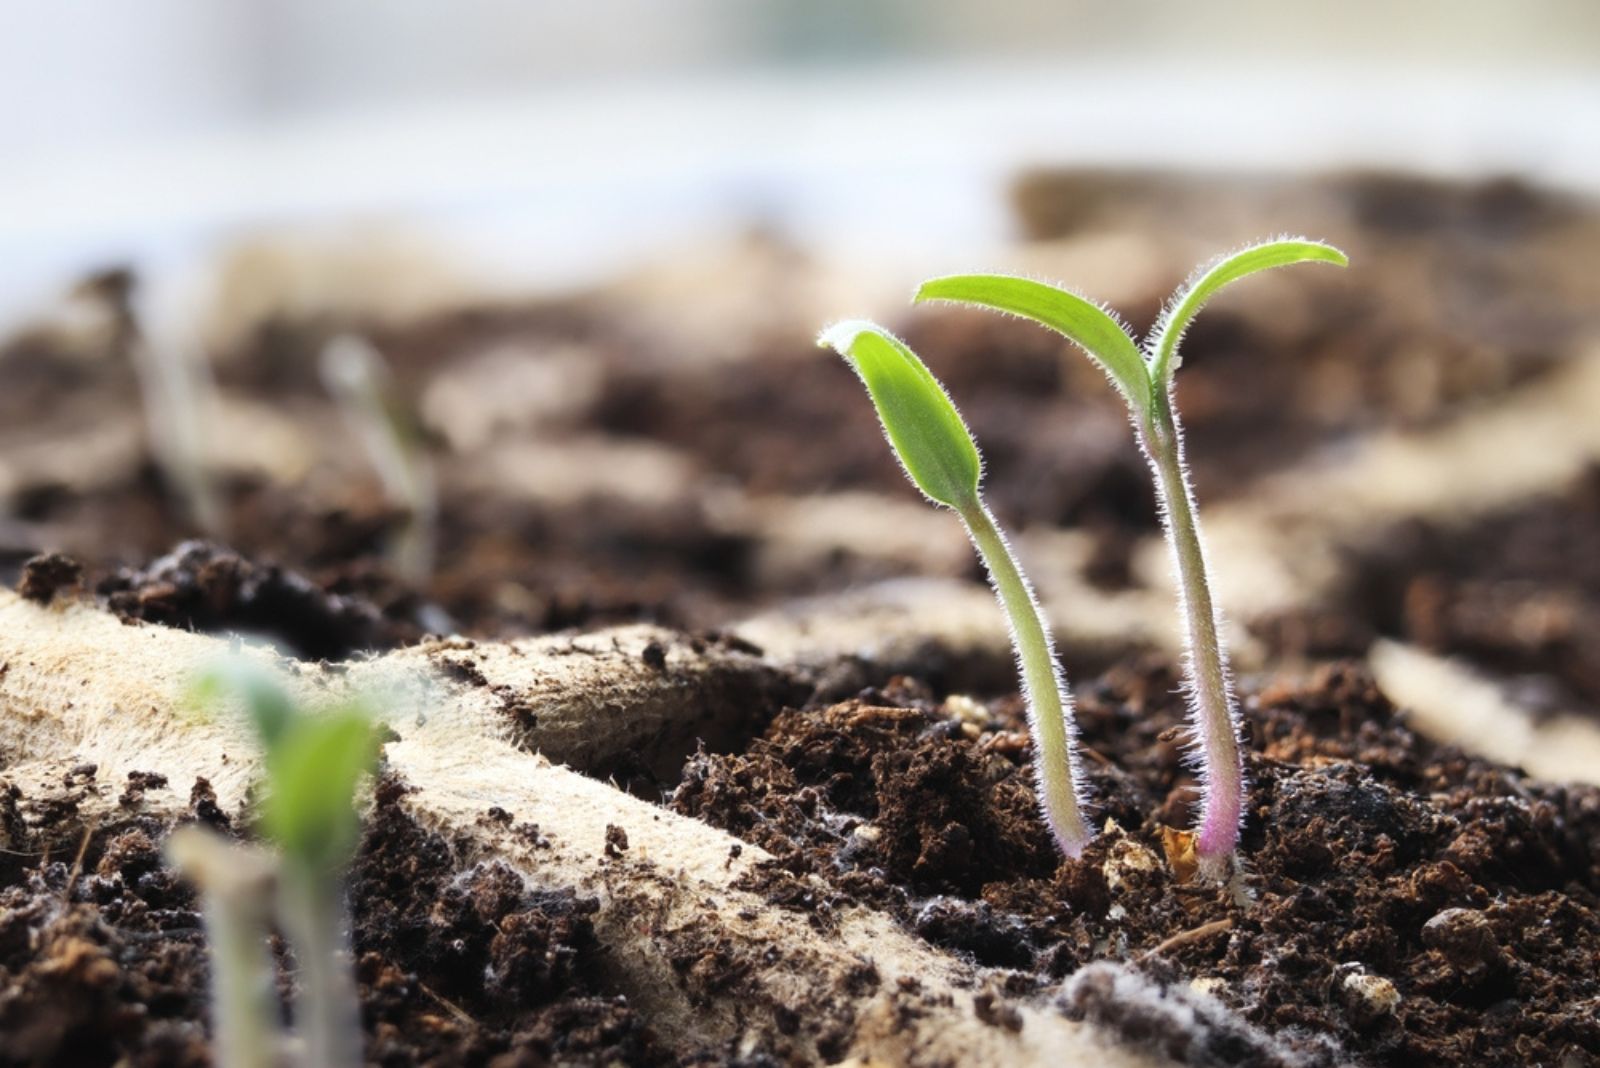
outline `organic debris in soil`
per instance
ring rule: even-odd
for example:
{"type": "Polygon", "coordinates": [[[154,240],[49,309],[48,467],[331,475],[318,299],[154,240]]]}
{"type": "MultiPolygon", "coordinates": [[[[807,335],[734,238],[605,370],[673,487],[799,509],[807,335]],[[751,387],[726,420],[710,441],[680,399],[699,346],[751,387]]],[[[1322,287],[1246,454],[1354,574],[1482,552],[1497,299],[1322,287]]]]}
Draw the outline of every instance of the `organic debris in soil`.
{"type": "Polygon", "coordinates": [[[1360,668],[1336,664],[1301,684],[1275,686],[1246,701],[1251,795],[1243,852],[1253,901],[1173,876],[1161,852],[1162,825],[1187,825],[1195,790],[1181,758],[1184,708],[1168,669],[1120,668],[1082,690],[1079,713],[1094,803],[1105,830],[1078,861],[1059,860],[1035,808],[1024,720],[1015,698],[986,709],[959,698],[937,706],[923,689],[903,682],[832,707],[785,712],[743,755],[695,757],[670,804],[768,849],[776,858],[757,881],[775,905],[809,911],[817,920],[853,901],[884,905],[924,938],[984,964],[1021,970],[1041,987],[1067,977],[1063,1006],[1190,1064],[1339,1065],[1566,1064],[1600,1056],[1600,789],[1550,785],[1418,738],[1360,668]],[[792,893],[811,874],[824,877],[832,895],[792,893]]]}
{"type": "Polygon", "coordinates": [[[97,584],[97,592],[118,617],[207,632],[240,632],[281,641],[298,656],[311,659],[344,659],[358,652],[392,647],[402,639],[372,605],[358,598],[326,592],[301,575],[270,564],[255,562],[223,547],[204,541],[187,541],[141,570],[125,568],[97,584]]]}
{"type": "MultiPolygon", "coordinates": [[[[638,1012],[603,983],[603,956],[591,924],[596,902],[566,892],[531,889],[510,869],[491,863],[462,868],[450,843],[417,825],[398,804],[404,788],[389,780],[379,786],[378,799],[351,882],[360,999],[368,1061],[385,1066],[586,1063],[650,1065],[679,1063],[659,1047],[638,1012]]],[[[0,1067],[208,1066],[208,956],[196,900],[188,885],[166,866],[159,847],[170,827],[162,820],[139,814],[118,827],[100,829],[87,838],[80,863],[71,848],[12,873],[0,895],[0,1067]]],[[[36,853],[48,831],[60,838],[64,827],[24,828],[18,819],[5,835],[9,858],[36,853]]]]}
{"type": "Polygon", "coordinates": [[[18,593],[24,598],[39,604],[49,604],[59,593],[70,592],[80,584],[83,574],[83,565],[73,557],[53,552],[34,556],[25,562],[17,586],[18,593]]]}

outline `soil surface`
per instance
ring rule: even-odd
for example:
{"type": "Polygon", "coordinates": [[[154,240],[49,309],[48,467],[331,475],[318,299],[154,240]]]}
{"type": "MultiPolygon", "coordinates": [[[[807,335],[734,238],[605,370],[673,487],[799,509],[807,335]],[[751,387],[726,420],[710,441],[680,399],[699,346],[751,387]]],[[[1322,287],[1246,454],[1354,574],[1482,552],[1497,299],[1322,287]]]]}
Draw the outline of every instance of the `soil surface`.
{"type": "MultiPolygon", "coordinates": [[[[1079,861],[1060,860],[1035,807],[1024,718],[1017,698],[938,700],[924,684],[901,676],[843,703],[784,711],[743,753],[693,756],[668,804],[773,852],[749,887],[825,930],[842,908],[884,908],[929,944],[1009,972],[1004,994],[1017,997],[1064,981],[1060,1007],[1191,1065],[1321,1065],[1584,1064],[1600,1052],[1600,788],[1551,786],[1419,739],[1357,666],[1335,663],[1308,677],[1246,689],[1251,800],[1243,845],[1248,899],[1192,880],[1162,831],[1185,824],[1194,798],[1175,677],[1163,663],[1131,661],[1080,688],[1079,716],[1101,834],[1079,861]]],[[[498,864],[461,865],[465,847],[418,827],[397,805],[405,784],[383,781],[350,886],[368,1058],[377,1064],[730,1063],[726,1051],[667,1048],[607,979],[607,959],[589,923],[595,903],[558,888],[538,891],[498,864]]],[[[137,776],[121,787],[128,820],[63,843],[75,793],[95,788],[94,768],[73,769],[59,798],[6,797],[6,889],[0,892],[0,1065],[204,1064],[206,955],[194,897],[165,865],[157,847],[169,828],[137,813],[144,798],[170,784],[137,776]]],[[[191,818],[234,831],[202,781],[190,791],[191,818]]],[[[1002,999],[992,1000],[993,1026],[1015,1026],[1002,999]]],[[[293,965],[280,948],[287,994],[293,965]]],[[[628,848],[619,829],[606,847],[628,848]]]]}
{"type": "MultiPolygon", "coordinates": [[[[452,629],[494,638],[635,619],[709,627],[787,599],[916,571],[917,564],[840,549],[803,567],[762,567],[764,533],[741,510],[751,502],[854,490],[914,502],[852,374],[811,344],[816,323],[775,319],[714,360],[655,337],[622,291],[464,309],[406,323],[274,316],[242,325],[232,346],[210,354],[225,395],[270,408],[315,452],[315,471],[284,482],[257,471],[230,470],[219,487],[227,521],[213,539],[334,594],[362,593],[405,631],[452,629]],[[392,364],[404,398],[421,411],[441,484],[438,571],[424,589],[408,588],[382,559],[384,542],[406,517],[383,497],[321,385],[316,362],[322,343],[344,329],[367,332],[392,364]],[[516,472],[569,454],[588,482],[635,464],[628,486],[540,496],[547,479],[516,472]],[[584,452],[598,441],[624,452],[584,452]]],[[[1033,234],[1069,242],[1109,232],[1168,236],[1149,281],[1119,298],[1118,312],[1144,330],[1196,255],[1282,228],[1311,231],[1345,246],[1359,270],[1306,269],[1259,301],[1218,301],[1188,333],[1178,391],[1199,498],[1208,504],[1248,495],[1257,479],[1318,457],[1376,428],[1425,426],[1478,409],[1567,361],[1600,325],[1600,287],[1587,267],[1600,252],[1600,212],[1512,181],[1462,187],[1371,174],[1308,182],[1257,179],[1196,180],[1091,174],[1035,177],[1018,195],[1033,234]]],[[[1043,329],[970,310],[918,307],[892,320],[951,389],[984,447],[989,497],[1006,526],[1079,526],[1099,541],[1088,576],[1103,587],[1127,586],[1129,542],[1156,529],[1153,495],[1119,402],[1096,369],[1043,329]]],[[[118,422],[138,441],[130,293],[138,277],[113,271],[86,282],[73,298],[105,319],[101,329],[81,335],[28,334],[0,345],[2,450],[47,436],[60,452],[118,422]]],[[[9,486],[0,533],[0,581],[14,582],[23,559],[62,550],[83,561],[91,587],[126,567],[138,572],[199,533],[148,458],[81,485],[48,463],[9,486]]],[[[770,253],[800,291],[813,268],[782,250],[770,253]]]]}
{"type": "MultiPolygon", "coordinates": [[[[421,828],[396,805],[404,785],[382,782],[350,884],[354,913],[354,946],[368,1062],[384,1066],[597,1064],[674,1065],[697,1062],[699,1051],[662,1049],[639,1014],[606,983],[606,959],[589,922],[597,904],[563,890],[533,890],[507,868],[493,864],[462,867],[461,847],[421,828]]],[[[87,835],[75,853],[31,856],[28,845],[49,832],[8,836],[0,914],[0,1065],[79,1067],[95,1065],[201,1066],[211,1064],[205,1025],[209,966],[200,915],[192,891],[165,863],[158,846],[171,828],[135,813],[144,789],[166,789],[166,783],[128,783],[129,820],[87,835]]],[[[206,806],[207,788],[196,785],[193,817],[227,829],[227,817],[206,806]]],[[[292,962],[280,941],[274,943],[283,971],[280,993],[292,991],[292,962]]],[[[11,796],[9,813],[27,800],[11,796]]],[[[93,783],[89,768],[78,785],[93,783]]]]}
{"type": "MultiPolygon", "coordinates": [[[[266,315],[210,355],[225,397],[264,409],[308,455],[232,464],[217,478],[224,529],[200,531],[142,442],[129,271],[88,278],[71,299],[83,329],[0,340],[0,579],[41,602],[85,592],[132,622],[271,637],[301,657],[334,659],[406,645],[433,631],[489,640],[643,619],[701,633],[782,602],[927,570],[977,569],[796,531],[806,495],[858,493],[851,516],[886,502],[917,507],[852,374],[811,344],[816,322],[782,318],[809,295],[812,267],[784,250],[722,280],[731,293],[755,277],[784,280],[759,298],[772,312],[711,357],[640,315],[636,290],[467,308],[422,319],[266,315]],[[372,337],[424,424],[440,487],[437,571],[418,585],[396,574],[384,546],[408,518],[382,491],[321,387],[316,357],[327,338],[350,329],[372,337]]],[[[1194,795],[1171,668],[1098,649],[1099,680],[1067,644],[1102,835],[1082,861],[1060,862],[1034,809],[1025,726],[1004,659],[899,680],[866,677],[854,661],[818,677],[845,680],[805,709],[754,707],[726,753],[693,756],[667,802],[775,853],[753,887],[824,928],[842,907],[882,907],[931,944],[1011,972],[1009,994],[1062,982],[1061,1006],[1193,1065],[1577,1065],[1600,1062],[1600,803],[1595,789],[1546,785],[1419,739],[1356,666],[1246,687],[1252,791],[1245,846],[1253,904],[1176,877],[1160,830],[1186,824],[1194,795]],[[958,686],[991,700],[946,698],[958,686]]],[[[1246,499],[1262,478],[1338,458],[1366,433],[1470,417],[1578,358],[1600,327],[1600,210],[1511,181],[1453,185],[1378,174],[1295,180],[1073,173],[1031,175],[1015,194],[1036,251],[1078,263],[1107,236],[1160,235],[1130,260],[1116,310],[1144,330],[1195,257],[1271,232],[1309,232],[1347,249],[1353,270],[1302,269],[1286,286],[1209,307],[1186,339],[1178,402],[1202,502],[1246,499]]],[[[534,890],[407,820],[386,783],[351,885],[369,1055],[383,1065],[742,1063],[728,1051],[667,1048],[612,983],[582,895],[534,890]]],[[[147,777],[96,785],[92,766],[67,773],[57,796],[21,797],[0,772],[0,1065],[204,1064],[205,955],[193,898],[159,857],[167,826],[143,813],[144,798],[187,793],[192,817],[230,830],[208,787],[147,777]],[[83,833],[74,815],[86,789],[119,795],[127,819],[83,833]]],[[[1600,471],[1558,494],[1464,523],[1408,523],[1352,548],[1336,598],[1279,620],[1245,620],[1283,660],[1361,656],[1374,636],[1396,636],[1499,674],[1528,708],[1600,711],[1600,471]]],[[[1096,370],[1039,328],[979,313],[923,307],[891,321],[950,387],[984,447],[988,495],[1007,527],[1075,528],[1093,536],[1084,577],[1106,590],[1137,586],[1130,549],[1156,528],[1155,502],[1119,402],[1096,370]]],[[[1017,1024],[999,997],[979,1004],[994,1027],[1017,1024]]],[[[655,791],[661,779],[622,771],[624,784],[655,791]]]]}
{"type": "Polygon", "coordinates": [[[1095,807],[1106,830],[1077,862],[1059,859],[1035,807],[1024,719],[1015,699],[982,706],[961,698],[939,703],[915,681],[902,679],[842,704],[783,713],[747,752],[692,760],[669,804],[757,843],[778,857],[757,880],[773,906],[804,910],[819,924],[857,902],[888,909],[926,940],[995,967],[1013,969],[1023,989],[1067,979],[1064,1006],[1192,1065],[1338,1065],[1583,1064],[1600,1055],[1600,788],[1551,786],[1419,739],[1358,666],[1336,663],[1305,679],[1248,691],[1250,803],[1243,845],[1249,902],[1218,888],[1179,879],[1162,828],[1187,826],[1195,789],[1182,759],[1185,731],[1176,677],[1161,664],[1128,663],[1081,689],[1079,715],[1095,807]],[[801,875],[820,875],[833,890],[824,900],[807,890],[801,875]],[[1236,1011],[1250,1029],[1226,1020],[1210,998],[1236,1011]]]}
{"type": "Polygon", "coordinates": [[[1383,633],[1440,653],[1463,657],[1476,667],[1501,678],[1516,704],[1541,713],[1576,712],[1600,718],[1600,465],[1594,465],[1558,494],[1550,494],[1471,521],[1452,523],[1413,521],[1384,531],[1355,556],[1339,610],[1383,633]]]}

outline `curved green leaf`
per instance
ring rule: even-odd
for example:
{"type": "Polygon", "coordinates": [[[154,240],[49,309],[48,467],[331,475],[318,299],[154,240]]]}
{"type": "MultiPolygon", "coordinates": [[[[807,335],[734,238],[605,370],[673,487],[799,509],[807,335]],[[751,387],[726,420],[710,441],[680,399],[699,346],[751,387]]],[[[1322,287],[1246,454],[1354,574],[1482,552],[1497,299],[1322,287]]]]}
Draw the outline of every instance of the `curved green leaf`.
{"type": "Polygon", "coordinates": [[[1103,369],[1137,412],[1144,412],[1149,407],[1150,381],[1142,353],[1122,325],[1106,310],[1088,300],[1060,288],[1026,278],[1002,275],[981,274],[941,277],[924,282],[913,297],[914,302],[938,300],[977,305],[1027,318],[1058,332],[1083,349],[1103,369]]]}
{"type": "Polygon", "coordinates": [[[981,474],[981,460],[971,433],[941,384],[905,344],[872,322],[855,320],[838,323],[818,336],[818,345],[834,349],[852,365],[868,390],[886,435],[909,477],[932,501],[959,509],[976,501],[981,474]]]}
{"type": "Polygon", "coordinates": [[[375,768],[382,738],[364,702],[354,700],[314,709],[300,707],[269,667],[234,656],[210,665],[191,683],[188,699],[193,706],[207,711],[231,696],[240,700],[257,731],[263,747],[267,790],[261,806],[262,831],[289,857],[314,870],[334,871],[346,864],[358,841],[359,819],[353,802],[361,775],[375,768]]]}
{"type": "Polygon", "coordinates": [[[1303,262],[1324,262],[1343,267],[1349,263],[1345,254],[1331,245],[1306,239],[1284,238],[1263,242],[1223,256],[1202,267],[1174,296],[1152,332],[1150,376],[1154,383],[1164,384],[1179,362],[1176,353],[1183,334],[1194,317],[1209,299],[1228,284],[1263,270],[1303,262]]]}

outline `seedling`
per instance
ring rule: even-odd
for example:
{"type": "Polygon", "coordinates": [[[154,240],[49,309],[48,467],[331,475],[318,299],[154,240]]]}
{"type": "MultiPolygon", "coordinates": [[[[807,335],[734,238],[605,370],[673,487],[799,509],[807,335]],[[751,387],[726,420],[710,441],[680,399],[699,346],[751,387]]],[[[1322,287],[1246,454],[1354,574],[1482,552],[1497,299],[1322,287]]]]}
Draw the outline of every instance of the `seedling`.
{"type": "Polygon", "coordinates": [[[195,824],[175,830],[165,847],[170,861],[200,890],[205,929],[212,960],[211,984],[216,1057],[219,1068],[273,1068],[280,1063],[282,1039],[267,940],[276,858],[266,851],[230,841],[195,824]]]}
{"type": "Polygon", "coordinates": [[[309,1068],[341,1068],[360,1063],[361,1039],[358,1010],[345,933],[348,926],[343,879],[358,844],[359,822],[354,796],[362,775],[375,767],[379,739],[366,708],[352,701],[314,710],[300,709],[270,675],[241,663],[218,668],[202,676],[194,688],[194,700],[207,705],[230,691],[242,699],[265,750],[266,792],[260,811],[261,830],[278,851],[277,915],[299,962],[301,982],[296,1014],[309,1068]]]}
{"type": "Polygon", "coordinates": [[[1084,804],[1075,746],[1071,703],[1039,604],[1004,535],[981,496],[982,459],[970,432],[944,388],[911,350],[891,334],[868,322],[847,320],[822,332],[817,343],[834,349],[851,364],[867,388],[889,442],[911,481],[934,503],[957,512],[984,563],[1009,623],[1036,750],[1034,763],[1041,809],[1062,852],[1076,858],[1092,836],[1084,817],[1084,804]]]}
{"type": "Polygon", "coordinates": [[[407,518],[389,546],[390,557],[398,573],[415,586],[422,587],[432,575],[438,507],[435,478],[415,420],[399,400],[391,372],[376,349],[363,339],[346,335],[334,339],[324,348],[320,363],[324,383],[340,407],[351,430],[361,442],[390,500],[407,518]]]}
{"type": "Polygon", "coordinates": [[[206,533],[217,537],[224,533],[225,517],[206,452],[217,389],[209,363],[170,331],[159,337],[134,336],[130,341],[133,363],[138,379],[152,454],[181,499],[190,520],[206,533]]]}
{"type": "Polygon", "coordinates": [[[1107,310],[1071,292],[1029,279],[997,275],[950,276],[923,283],[914,300],[973,304],[1031,319],[1067,337],[1098,363],[1127,402],[1136,433],[1152,472],[1176,576],[1185,631],[1185,677],[1202,787],[1202,805],[1194,844],[1202,873],[1214,879],[1226,879],[1232,871],[1243,813],[1245,786],[1238,717],[1191,486],[1184,460],[1182,430],[1173,401],[1172,384],[1183,334],[1203,305],[1227,284],[1266,269],[1301,262],[1348,263],[1342,251],[1320,242],[1288,238],[1264,242],[1223,256],[1199,269],[1171,298],[1142,349],[1125,326],[1107,310]]]}

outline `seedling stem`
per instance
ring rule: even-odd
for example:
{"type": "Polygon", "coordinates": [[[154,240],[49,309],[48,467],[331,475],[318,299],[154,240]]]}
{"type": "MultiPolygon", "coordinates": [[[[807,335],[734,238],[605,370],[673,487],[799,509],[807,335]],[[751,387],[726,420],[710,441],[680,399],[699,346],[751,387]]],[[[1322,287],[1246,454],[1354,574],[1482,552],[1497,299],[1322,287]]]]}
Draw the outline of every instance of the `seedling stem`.
{"type": "Polygon", "coordinates": [[[1185,675],[1190,691],[1192,717],[1203,761],[1203,804],[1197,831],[1196,852],[1210,877],[1226,878],[1226,864],[1235,847],[1242,816],[1244,789],[1242,754],[1238,742],[1238,724],[1216,612],[1210,588],[1206,560],[1193,495],[1184,462],[1182,432],[1167,389],[1153,398],[1151,415],[1140,428],[1143,448],[1153,473],[1174,568],[1185,632],[1185,675]]]}
{"type": "Polygon", "coordinates": [[[434,472],[412,414],[402,406],[390,369],[375,347],[360,337],[347,335],[334,338],[322,352],[321,369],[323,380],[367,454],[391,503],[404,512],[404,523],[391,540],[388,553],[398,573],[417,588],[426,586],[434,567],[438,501],[434,472]]]}
{"type": "Polygon", "coordinates": [[[209,363],[200,355],[189,355],[170,337],[155,339],[136,337],[131,341],[134,366],[138,377],[152,454],[180,499],[189,519],[210,536],[223,536],[226,514],[217,491],[208,451],[216,388],[209,363]]]}
{"type": "Polygon", "coordinates": [[[348,1068],[361,1063],[362,1033],[347,936],[348,910],[345,904],[342,873],[332,875],[285,857],[278,896],[278,914],[285,933],[296,952],[301,990],[295,1001],[295,1021],[305,1043],[304,1064],[309,1068],[348,1068]]]}
{"type": "Polygon", "coordinates": [[[166,849],[171,860],[200,890],[204,924],[212,961],[211,978],[214,1040],[219,1068],[277,1068],[282,1041],[278,1009],[273,988],[273,970],[267,947],[267,930],[271,907],[271,882],[275,867],[272,857],[263,851],[236,844],[196,825],[174,830],[166,849]]]}
{"type": "Polygon", "coordinates": [[[889,442],[911,481],[934,503],[957,512],[987,569],[1009,624],[1035,747],[1034,765],[1041,810],[1063,854],[1076,858],[1092,836],[1084,818],[1072,729],[1072,708],[1042,611],[1003,534],[980,495],[982,462],[972,435],[944,389],[912,351],[894,336],[871,323],[847,320],[823,332],[818,344],[833,348],[851,364],[867,388],[889,442]]]}
{"type": "Polygon", "coordinates": [[[1005,612],[1022,675],[1024,696],[1037,749],[1035,772],[1042,810],[1046,813],[1061,850],[1074,857],[1093,835],[1085,823],[1075,783],[1082,781],[1070,729],[1071,705],[1058,664],[1054,645],[1033,590],[1025,578],[1004,535],[981,498],[960,509],[960,515],[982,559],[1005,612]]]}

